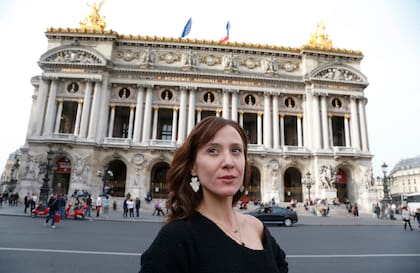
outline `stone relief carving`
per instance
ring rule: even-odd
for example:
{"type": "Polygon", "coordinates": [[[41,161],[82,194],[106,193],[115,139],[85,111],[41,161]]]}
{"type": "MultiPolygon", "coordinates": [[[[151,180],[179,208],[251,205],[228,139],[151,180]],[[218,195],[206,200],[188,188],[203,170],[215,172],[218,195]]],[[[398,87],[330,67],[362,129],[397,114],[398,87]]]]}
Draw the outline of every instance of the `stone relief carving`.
{"type": "Polygon", "coordinates": [[[268,58],[267,58],[263,60],[262,61],[262,65],[264,73],[271,74],[273,74],[277,72],[278,68],[276,60],[272,57],[268,58]]]}
{"type": "Polygon", "coordinates": [[[76,63],[95,64],[101,64],[103,63],[101,59],[100,59],[96,56],[88,52],[80,50],[66,50],[55,53],[47,58],[46,57],[46,61],[55,62],[65,62],[76,63]]]}
{"type": "Polygon", "coordinates": [[[208,55],[206,56],[205,57],[204,61],[208,66],[212,66],[219,63],[219,59],[216,56],[212,55],[208,55]]]}
{"type": "Polygon", "coordinates": [[[126,61],[129,62],[133,60],[134,59],[138,59],[139,57],[139,52],[134,52],[130,50],[122,52],[120,52],[118,53],[118,57],[122,58],[126,61]]]}
{"type": "Polygon", "coordinates": [[[41,172],[41,160],[40,156],[29,155],[27,159],[23,177],[26,179],[37,180],[41,172]]]}
{"type": "Polygon", "coordinates": [[[234,56],[233,53],[230,53],[230,54],[223,56],[222,63],[223,66],[225,71],[228,72],[232,72],[236,70],[237,66],[237,56],[234,56]]]}
{"type": "Polygon", "coordinates": [[[146,160],[143,154],[139,153],[134,155],[131,161],[135,164],[135,170],[136,176],[139,176],[141,171],[144,167],[146,162],[146,160]]]}
{"type": "Polygon", "coordinates": [[[78,155],[76,155],[76,159],[75,166],[73,169],[72,174],[72,181],[76,183],[85,184],[87,184],[87,180],[90,167],[88,163],[88,160],[89,156],[84,158],[78,155]]]}
{"type": "Polygon", "coordinates": [[[330,166],[322,165],[320,168],[320,180],[321,184],[320,187],[324,189],[331,189],[333,185],[333,183],[335,179],[335,173],[332,166],[330,166]]]}
{"type": "Polygon", "coordinates": [[[165,61],[166,63],[170,64],[178,60],[179,59],[177,55],[171,52],[168,52],[168,53],[161,55],[161,59],[165,61]]]}
{"type": "Polygon", "coordinates": [[[317,78],[327,79],[331,80],[350,81],[354,81],[361,82],[362,80],[359,76],[352,72],[345,69],[335,68],[329,68],[317,73],[314,77],[317,78]]]}
{"type": "Polygon", "coordinates": [[[146,48],[143,52],[140,59],[140,64],[143,66],[150,66],[154,65],[156,58],[156,53],[149,48],[146,48]]]}
{"type": "Polygon", "coordinates": [[[375,180],[373,175],[373,171],[372,167],[365,168],[361,167],[361,176],[362,174],[361,180],[362,184],[367,190],[371,189],[375,182],[375,180]]]}
{"type": "Polygon", "coordinates": [[[271,186],[273,191],[275,191],[277,187],[278,177],[279,170],[280,166],[279,162],[275,159],[271,159],[269,163],[269,168],[271,172],[272,177],[272,181],[271,186]]]}
{"type": "Polygon", "coordinates": [[[198,64],[198,58],[196,54],[194,54],[192,50],[190,50],[188,51],[183,53],[181,57],[181,61],[184,68],[185,67],[191,68],[198,64]]]}
{"type": "Polygon", "coordinates": [[[292,72],[298,69],[300,64],[289,61],[287,61],[282,63],[281,62],[280,67],[287,72],[292,72]]]}

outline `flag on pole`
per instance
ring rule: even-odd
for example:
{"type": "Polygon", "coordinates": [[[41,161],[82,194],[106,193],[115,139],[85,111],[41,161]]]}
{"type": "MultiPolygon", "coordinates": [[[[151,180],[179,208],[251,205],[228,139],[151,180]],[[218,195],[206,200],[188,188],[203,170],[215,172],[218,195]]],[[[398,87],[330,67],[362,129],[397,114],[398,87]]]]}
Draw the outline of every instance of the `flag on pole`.
{"type": "Polygon", "coordinates": [[[190,33],[192,24],[192,18],[190,18],[187,22],[184,28],[180,38],[184,38],[185,37],[190,33]]]}
{"type": "Polygon", "coordinates": [[[222,37],[221,42],[225,42],[229,40],[230,23],[230,22],[229,20],[226,25],[227,34],[223,39],[222,37]]]}

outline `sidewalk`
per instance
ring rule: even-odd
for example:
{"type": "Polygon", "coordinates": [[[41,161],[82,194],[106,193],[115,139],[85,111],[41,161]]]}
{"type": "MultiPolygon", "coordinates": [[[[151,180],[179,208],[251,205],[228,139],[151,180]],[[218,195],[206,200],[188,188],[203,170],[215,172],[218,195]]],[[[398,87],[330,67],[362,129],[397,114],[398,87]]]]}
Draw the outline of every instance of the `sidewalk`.
{"type": "MultiPolygon", "coordinates": [[[[299,219],[298,223],[294,225],[346,225],[361,226],[370,225],[374,226],[383,225],[403,225],[397,215],[397,220],[386,220],[378,219],[371,214],[361,213],[358,218],[354,218],[348,214],[334,211],[328,217],[314,216],[302,209],[297,208],[297,211],[299,219]]],[[[110,210],[109,215],[107,219],[103,217],[102,212],[100,217],[96,217],[96,210],[91,212],[92,217],[85,217],[92,221],[114,221],[137,222],[163,222],[166,218],[163,216],[152,216],[153,210],[152,205],[144,205],[140,210],[140,218],[123,218],[123,214],[121,209],[116,211],[110,210]]],[[[9,207],[10,206],[2,204],[4,205],[0,209],[0,215],[20,216],[25,217],[30,217],[30,213],[24,214],[24,208],[22,205],[9,207]]],[[[243,213],[253,210],[252,206],[247,210],[243,211],[238,209],[237,211],[243,213]]]]}

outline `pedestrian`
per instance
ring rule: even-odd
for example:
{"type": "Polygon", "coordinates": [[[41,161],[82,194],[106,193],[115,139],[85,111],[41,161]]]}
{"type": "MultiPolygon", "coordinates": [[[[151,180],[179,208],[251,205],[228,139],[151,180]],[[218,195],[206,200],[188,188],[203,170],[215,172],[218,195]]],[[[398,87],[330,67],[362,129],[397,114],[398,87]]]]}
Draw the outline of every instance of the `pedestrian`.
{"type": "Polygon", "coordinates": [[[45,224],[46,226],[51,218],[52,220],[51,227],[53,228],[57,227],[55,225],[55,216],[58,211],[59,208],[58,205],[57,195],[56,194],[52,194],[48,202],[49,212],[45,222],[45,224]]]}
{"type": "Polygon", "coordinates": [[[352,207],[352,212],[353,218],[359,217],[359,212],[357,203],[355,203],[352,207]]]}
{"type": "Polygon", "coordinates": [[[106,194],[105,199],[103,203],[103,217],[106,219],[108,219],[109,215],[110,201],[108,194],[107,196],[106,194]]]}
{"type": "Polygon", "coordinates": [[[374,209],[376,216],[379,220],[380,216],[380,211],[381,213],[380,208],[380,207],[378,203],[377,203],[374,209]]]}
{"type": "Polygon", "coordinates": [[[92,201],[93,201],[90,194],[88,194],[88,196],[86,200],[86,204],[87,206],[86,211],[86,215],[87,217],[91,217],[92,201]]]}
{"type": "Polygon", "coordinates": [[[28,209],[30,206],[30,200],[31,198],[30,193],[27,193],[27,195],[25,195],[24,200],[24,213],[26,214],[28,209]]]}
{"type": "Polygon", "coordinates": [[[96,202],[96,217],[99,217],[100,216],[100,212],[102,205],[102,199],[100,195],[98,195],[96,202]]]}
{"type": "Polygon", "coordinates": [[[65,196],[60,194],[58,197],[58,203],[59,211],[61,219],[66,219],[66,215],[65,211],[66,201],[64,197],[65,196]]]}
{"type": "Polygon", "coordinates": [[[204,119],[193,129],[183,144],[176,150],[167,174],[169,190],[175,192],[172,197],[170,210],[164,225],[150,246],[141,256],[141,266],[140,273],[157,273],[170,272],[174,273],[197,272],[241,272],[245,273],[264,272],[276,273],[283,272],[288,272],[288,265],[285,254],[267,228],[261,221],[252,216],[235,212],[234,208],[242,196],[249,181],[251,172],[247,157],[247,135],[237,122],[219,117],[213,116],[204,119]]]}
{"type": "Polygon", "coordinates": [[[409,210],[407,206],[403,206],[402,209],[402,218],[404,225],[404,229],[406,232],[407,225],[408,223],[408,227],[409,225],[411,231],[413,231],[413,229],[411,225],[411,218],[409,210]]]}
{"type": "Polygon", "coordinates": [[[152,214],[153,215],[155,215],[155,212],[157,216],[160,216],[162,213],[163,217],[165,215],[163,210],[162,209],[160,201],[157,199],[155,199],[154,204],[154,210],[152,214]]]}
{"type": "Polygon", "coordinates": [[[134,201],[130,198],[131,199],[127,200],[127,208],[129,212],[129,216],[130,218],[134,217],[134,201]]]}
{"type": "Polygon", "coordinates": [[[420,228],[420,208],[417,208],[416,210],[415,217],[417,221],[419,230],[420,228]]]}
{"type": "Polygon", "coordinates": [[[138,218],[140,214],[140,212],[141,202],[139,197],[136,197],[135,202],[136,217],[138,218]]]}
{"type": "Polygon", "coordinates": [[[123,218],[127,218],[128,216],[128,209],[127,205],[128,197],[126,197],[123,202],[123,218]]]}

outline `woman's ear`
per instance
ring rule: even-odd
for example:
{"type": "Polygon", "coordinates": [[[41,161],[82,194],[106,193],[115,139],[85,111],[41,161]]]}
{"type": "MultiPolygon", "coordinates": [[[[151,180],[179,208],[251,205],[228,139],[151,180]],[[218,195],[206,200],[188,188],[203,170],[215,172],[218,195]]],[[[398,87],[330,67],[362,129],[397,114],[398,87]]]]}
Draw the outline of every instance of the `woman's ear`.
{"type": "Polygon", "coordinates": [[[196,169],[194,164],[190,171],[190,175],[193,176],[197,176],[197,174],[196,169]]]}

